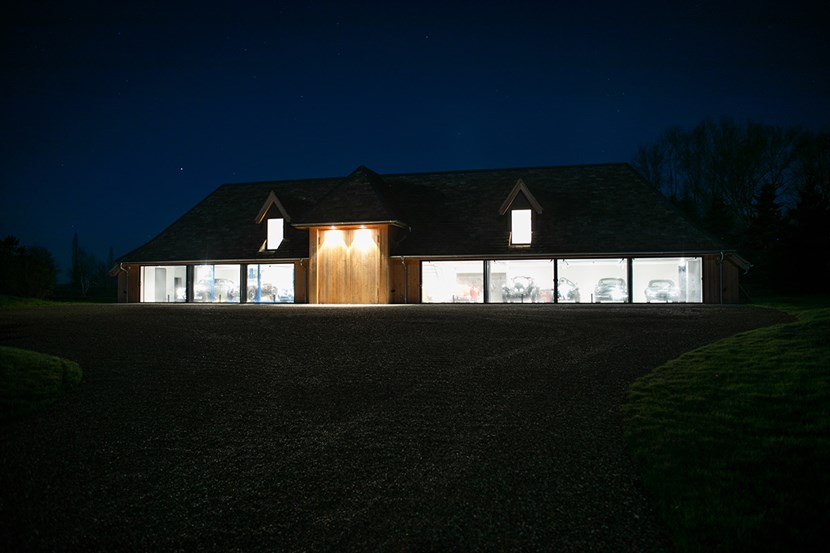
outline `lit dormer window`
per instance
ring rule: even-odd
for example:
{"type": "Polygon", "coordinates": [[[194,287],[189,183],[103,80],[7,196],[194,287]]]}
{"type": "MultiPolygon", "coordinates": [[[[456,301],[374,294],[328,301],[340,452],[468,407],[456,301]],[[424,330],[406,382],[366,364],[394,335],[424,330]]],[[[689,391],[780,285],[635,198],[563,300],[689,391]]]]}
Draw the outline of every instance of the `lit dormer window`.
{"type": "Polygon", "coordinates": [[[284,238],[284,218],[271,218],[267,220],[267,244],[266,249],[271,250],[277,250],[284,238]]]}
{"type": "Polygon", "coordinates": [[[531,242],[532,227],[531,220],[531,214],[532,210],[528,209],[515,209],[511,211],[511,245],[529,245],[531,242]]]}
{"type": "Polygon", "coordinates": [[[541,215],[542,211],[541,206],[520,177],[499,209],[499,215],[505,215],[509,210],[511,215],[511,222],[509,240],[509,246],[530,246],[532,239],[532,212],[541,215]]]}

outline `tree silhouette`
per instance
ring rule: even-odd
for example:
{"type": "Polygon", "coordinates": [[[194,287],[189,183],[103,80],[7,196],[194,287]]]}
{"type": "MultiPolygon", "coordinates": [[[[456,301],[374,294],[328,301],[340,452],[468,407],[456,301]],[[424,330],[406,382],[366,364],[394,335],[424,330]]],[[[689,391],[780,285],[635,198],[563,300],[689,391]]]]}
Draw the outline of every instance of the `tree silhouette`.
{"type": "Polygon", "coordinates": [[[57,274],[57,266],[52,256],[46,249],[39,247],[23,247],[15,236],[7,236],[0,244],[0,293],[17,296],[42,298],[48,296],[54,290],[57,274]]]}
{"type": "Polygon", "coordinates": [[[71,264],[70,270],[71,282],[74,288],[80,292],[82,296],[86,296],[92,286],[100,280],[100,271],[99,263],[93,255],[85,251],[80,245],[77,232],[74,232],[72,241],[71,264]]]}
{"type": "Polygon", "coordinates": [[[777,127],[754,122],[738,123],[726,117],[717,121],[707,119],[688,131],[675,126],[666,130],[656,143],[641,147],[632,162],[640,173],[698,225],[720,239],[728,247],[739,248],[755,266],[745,281],[765,288],[793,288],[787,282],[799,282],[816,289],[830,277],[826,253],[830,248],[830,134],[807,132],[794,127],[777,127]]]}

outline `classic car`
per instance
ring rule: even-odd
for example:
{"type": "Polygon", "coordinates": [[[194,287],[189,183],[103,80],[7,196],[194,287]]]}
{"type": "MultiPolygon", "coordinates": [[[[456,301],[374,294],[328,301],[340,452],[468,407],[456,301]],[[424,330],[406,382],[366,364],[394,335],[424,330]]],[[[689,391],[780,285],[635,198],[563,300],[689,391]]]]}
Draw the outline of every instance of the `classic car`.
{"type": "Polygon", "coordinates": [[[509,282],[502,287],[502,297],[504,302],[536,302],[539,300],[540,290],[531,277],[523,276],[518,276],[512,278],[509,282]]]}
{"type": "Polygon", "coordinates": [[[258,301],[264,303],[269,303],[276,302],[277,300],[278,289],[270,284],[262,283],[259,288],[259,295],[256,284],[250,284],[247,289],[247,300],[250,302],[254,302],[258,301]]]}
{"type": "Polygon", "coordinates": [[[645,291],[646,302],[656,301],[675,302],[680,300],[680,292],[673,281],[668,279],[656,279],[650,281],[645,291]]]}
{"type": "Polygon", "coordinates": [[[595,302],[607,301],[620,302],[624,302],[628,300],[628,294],[625,280],[621,278],[607,277],[599,280],[595,288],[594,295],[595,302]]]}
{"type": "Polygon", "coordinates": [[[215,279],[206,279],[200,280],[194,284],[194,295],[195,301],[235,301],[238,295],[238,290],[233,281],[227,279],[217,278],[215,279]]]}
{"type": "Polygon", "coordinates": [[[294,297],[293,290],[286,288],[279,288],[271,284],[266,283],[262,283],[259,292],[259,297],[257,297],[257,285],[248,285],[247,296],[249,302],[270,303],[294,303],[294,297]]]}
{"type": "Polygon", "coordinates": [[[559,302],[569,302],[580,303],[580,294],[579,289],[575,283],[566,278],[559,278],[557,284],[557,293],[559,302]]]}

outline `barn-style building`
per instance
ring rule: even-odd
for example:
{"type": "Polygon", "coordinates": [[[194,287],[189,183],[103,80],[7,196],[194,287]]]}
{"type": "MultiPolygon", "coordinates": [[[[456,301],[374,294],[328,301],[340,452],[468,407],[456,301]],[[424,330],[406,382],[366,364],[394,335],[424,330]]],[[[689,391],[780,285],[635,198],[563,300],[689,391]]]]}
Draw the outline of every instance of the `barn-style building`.
{"type": "Polygon", "coordinates": [[[736,303],[739,299],[739,274],[749,266],[737,253],[694,226],[627,163],[382,175],[362,166],[344,177],[231,184],[221,186],[149,242],[120,258],[111,273],[118,276],[120,302],[166,302],[362,304],[449,302],[460,303],[554,303],[645,302],[736,303]]]}

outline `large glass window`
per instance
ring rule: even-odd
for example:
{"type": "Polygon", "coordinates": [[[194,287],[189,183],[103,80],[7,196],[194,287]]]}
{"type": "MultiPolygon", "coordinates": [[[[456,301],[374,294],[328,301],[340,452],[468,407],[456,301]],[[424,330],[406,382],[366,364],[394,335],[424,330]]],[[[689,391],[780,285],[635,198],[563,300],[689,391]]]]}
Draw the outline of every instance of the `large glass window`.
{"type": "Polygon", "coordinates": [[[483,261],[438,261],[428,262],[424,261],[422,265],[422,303],[483,303],[483,261]]]}
{"type": "Polygon", "coordinates": [[[145,266],[141,268],[140,285],[140,302],[186,302],[186,266],[145,266]]]}
{"type": "Polygon", "coordinates": [[[240,302],[240,265],[234,264],[225,264],[221,265],[200,265],[194,267],[194,302],[236,303],[240,302]]]}
{"type": "Polygon", "coordinates": [[[271,264],[269,265],[247,265],[247,301],[253,303],[294,303],[294,264],[271,264]]]}
{"type": "Polygon", "coordinates": [[[633,302],[702,302],[702,260],[699,256],[689,258],[646,258],[634,259],[632,267],[633,293],[633,302]]]}
{"type": "Polygon", "coordinates": [[[558,290],[560,302],[628,302],[627,265],[625,258],[612,258],[610,259],[564,259],[558,260],[558,290]]]}
{"type": "Polygon", "coordinates": [[[554,302],[553,280],[554,274],[552,260],[500,260],[488,262],[489,274],[489,296],[488,301],[492,303],[525,303],[554,302]]]}

